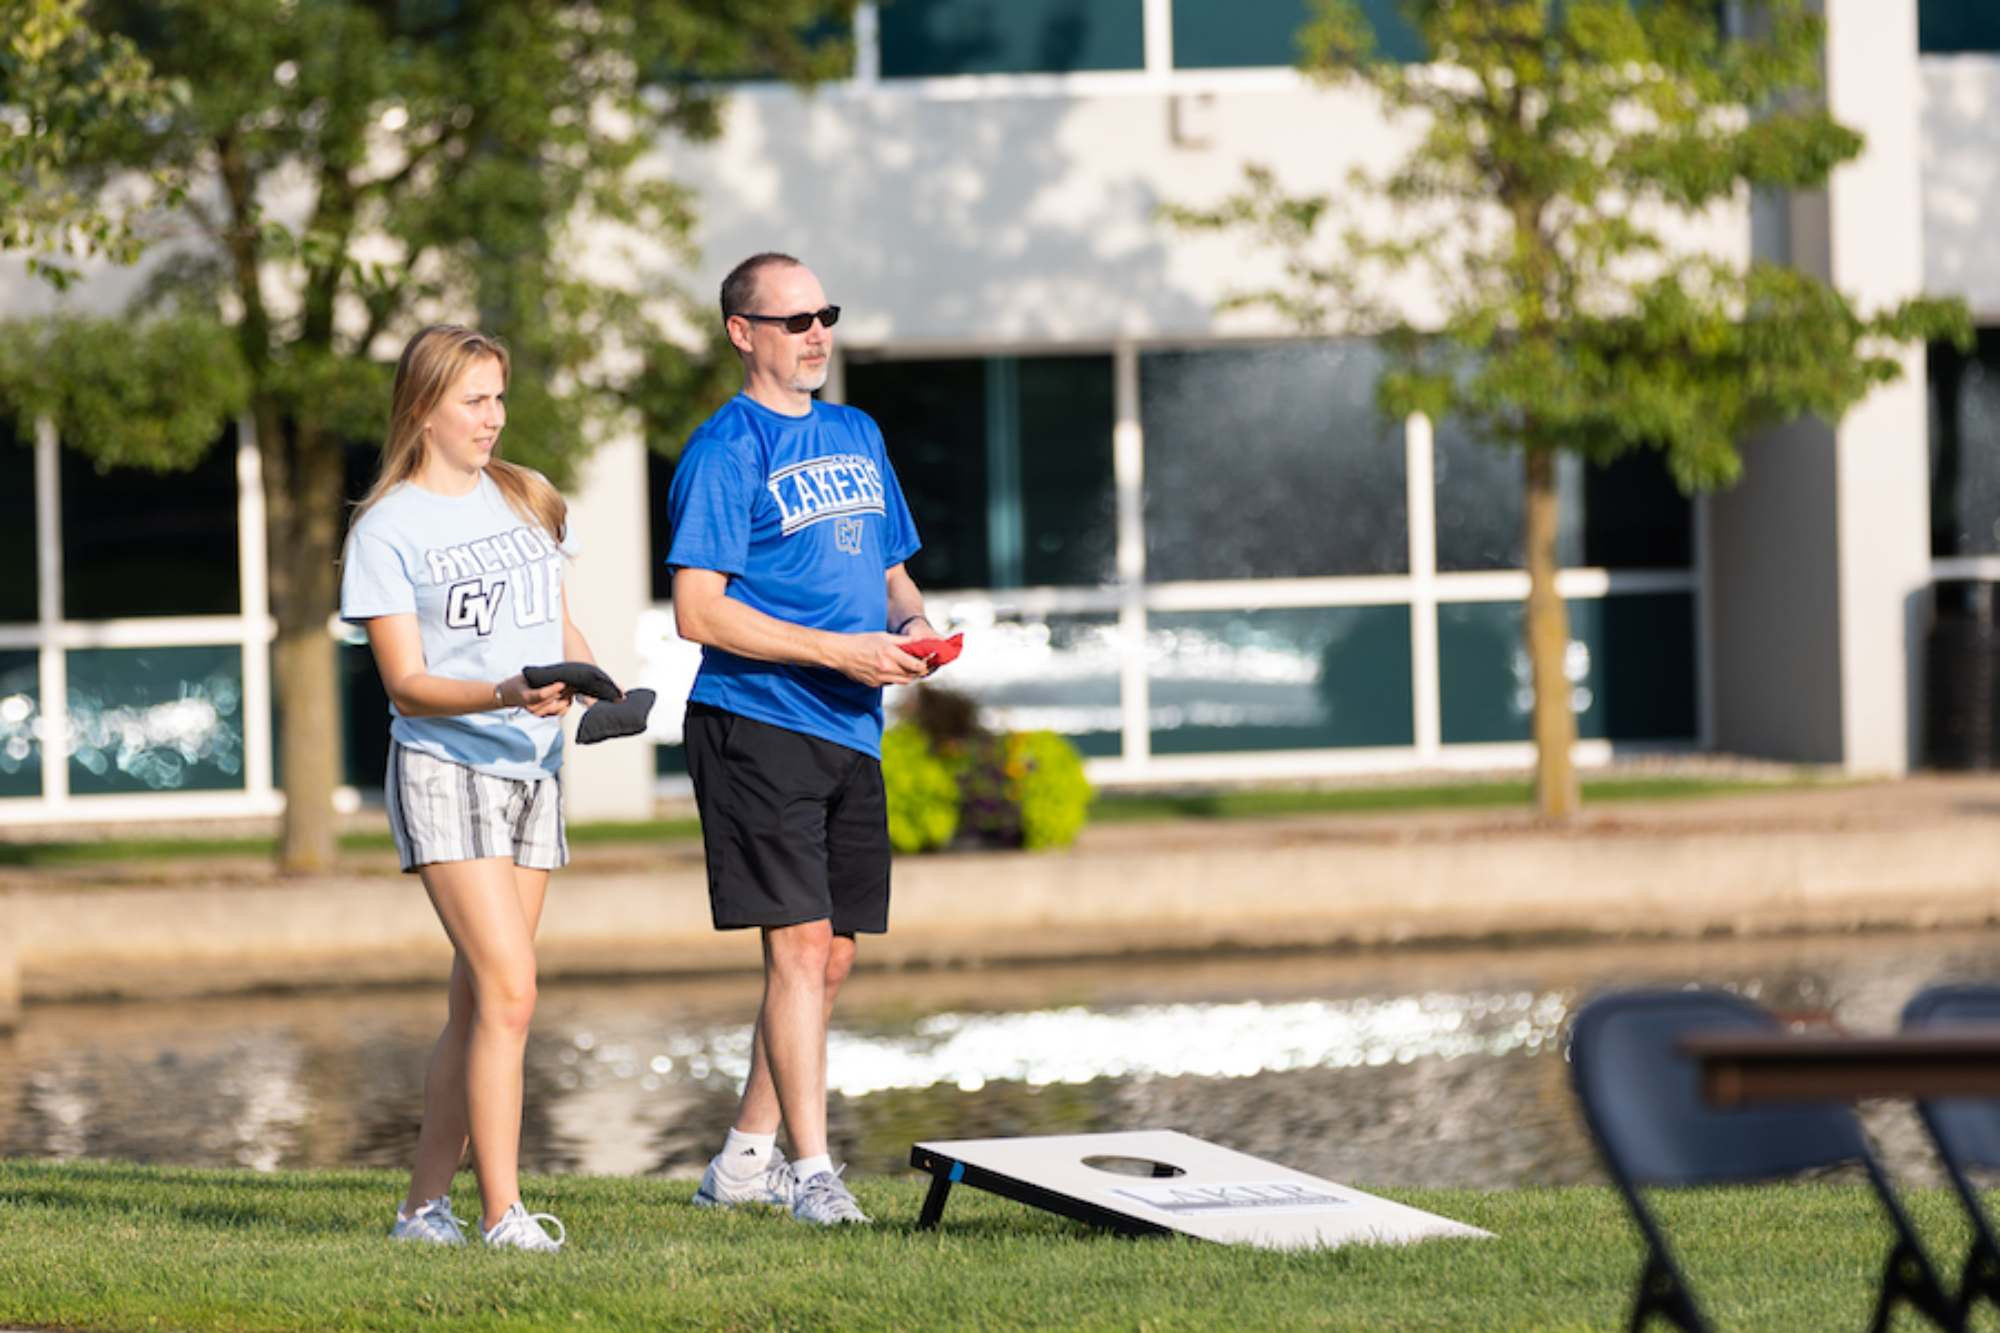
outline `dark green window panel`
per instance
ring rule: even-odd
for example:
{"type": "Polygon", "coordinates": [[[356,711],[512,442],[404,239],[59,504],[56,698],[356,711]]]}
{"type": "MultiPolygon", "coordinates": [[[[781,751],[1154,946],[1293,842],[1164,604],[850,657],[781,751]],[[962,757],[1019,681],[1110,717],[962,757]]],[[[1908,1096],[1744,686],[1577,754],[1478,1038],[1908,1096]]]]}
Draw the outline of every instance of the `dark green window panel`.
{"type": "Polygon", "coordinates": [[[1142,69],[1144,64],[1143,0],[884,0],[879,16],[880,70],[887,78],[1000,73],[1055,73],[1095,70],[1142,69]]]}
{"type": "Polygon", "coordinates": [[[1918,42],[1920,54],[1938,54],[2000,52],[2000,7],[1991,0],[1918,0],[1918,42]]]}
{"type": "Polygon", "coordinates": [[[16,651],[0,651],[0,798],[40,796],[42,749],[37,731],[40,720],[40,692],[38,654],[32,650],[16,651]]]}
{"type": "Polygon", "coordinates": [[[1093,586],[1115,581],[1116,497],[1113,472],[1114,368],[1109,356],[1023,358],[1014,363],[1018,406],[1017,450],[1019,459],[1021,583],[1032,586],[1093,586]]]}
{"type": "MultiPolygon", "coordinates": [[[[1693,557],[1693,511],[1691,502],[1677,490],[1656,452],[1642,449],[1600,468],[1570,454],[1558,457],[1558,561],[1564,567],[1687,568],[1693,557]]],[[[1434,463],[1438,570],[1448,572],[1523,568],[1524,468],[1520,452],[1488,446],[1448,419],[1436,425],[1434,463]]]]}
{"type": "Polygon", "coordinates": [[[655,778],[674,777],[686,777],[688,773],[685,747],[679,744],[655,746],[655,778]]]}
{"type": "Polygon", "coordinates": [[[336,650],[342,714],[343,778],[347,784],[362,790],[379,790],[384,786],[390,743],[390,707],[371,648],[366,644],[341,643],[336,650]]]}
{"type": "MultiPolygon", "coordinates": [[[[1579,738],[1621,741],[1690,740],[1697,734],[1694,599],[1689,593],[1659,593],[1569,601],[1571,677],[1579,738]]],[[[1523,632],[1524,607],[1518,602],[1445,604],[1439,607],[1441,730],[1445,744],[1529,740],[1533,702],[1532,680],[1523,632]]]]}
{"type": "Polygon", "coordinates": [[[1113,367],[1108,356],[897,361],[849,360],[846,376],[846,400],[878,421],[924,545],[910,566],[920,585],[933,588],[1008,588],[1026,585],[1093,586],[1115,576],[1115,490],[1112,471],[1113,367]]]}
{"type": "Polygon", "coordinates": [[[75,747],[70,759],[69,782],[73,793],[88,794],[192,790],[235,790],[243,788],[243,716],[241,650],[231,645],[134,649],[81,649],[67,653],[70,728],[75,747]]]}
{"type": "Polygon", "coordinates": [[[1388,606],[1151,614],[1148,619],[1148,645],[1151,747],[1155,754],[1168,754],[1410,745],[1414,735],[1409,607],[1388,606]]]}
{"type": "Polygon", "coordinates": [[[850,358],[845,368],[846,402],[868,413],[881,427],[889,454],[924,547],[910,563],[912,576],[925,588],[979,588],[993,586],[987,522],[986,367],[984,360],[871,361],[850,358]]]}
{"type": "MultiPolygon", "coordinates": [[[[1296,37],[1311,15],[1308,0],[1174,0],[1172,30],[1174,63],[1177,68],[1192,69],[1283,66],[1297,65],[1301,57],[1296,37]]],[[[1420,37],[1398,10],[1397,0],[1362,0],[1362,8],[1374,31],[1376,50],[1397,61],[1418,62],[1427,58],[1420,37]]]]}
{"type": "Polygon", "coordinates": [[[1117,756],[1123,749],[1118,626],[1116,614],[1088,613],[1032,617],[970,632],[967,643],[977,645],[977,655],[966,658],[966,668],[947,668],[938,678],[938,683],[976,698],[986,724],[998,730],[1052,730],[1065,736],[1086,756],[1117,756]]]}
{"type": "Polygon", "coordinates": [[[115,469],[102,474],[78,449],[61,449],[62,532],[65,615],[73,620],[176,615],[237,614],[240,608],[235,434],[231,428],[190,472],[159,474],[139,469],[115,469]]]}
{"type": "Polygon", "coordinates": [[[1980,329],[1976,346],[1968,356],[1948,343],[1931,344],[1927,361],[1933,409],[1930,414],[1931,516],[1931,549],[1935,556],[2000,555],[2000,328],[1980,329]]]}
{"type": "MultiPolygon", "coordinates": [[[[732,68],[695,70],[687,66],[665,67],[654,76],[653,82],[670,85],[696,83],[711,84],[781,80],[789,77],[774,50],[760,47],[731,62],[732,68]]],[[[852,49],[852,20],[843,15],[824,15],[794,30],[799,42],[817,55],[835,42],[852,49]]],[[[843,66],[833,77],[844,77],[849,68],[843,66]]],[[[708,62],[715,63],[712,52],[708,62]]]]}
{"type": "Polygon", "coordinates": [[[1329,340],[1154,352],[1141,356],[1141,397],[1145,447],[1145,514],[1148,581],[1389,574],[1408,570],[1408,546],[1403,427],[1380,414],[1373,399],[1382,359],[1373,345],[1361,340],[1329,340]]]}
{"type": "Polygon", "coordinates": [[[38,617],[38,573],[35,469],[32,428],[0,415],[0,476],[6,477],[6,485],[0,485],[0,568],[8,572],[0,581],[0,623],[33,623],[38,617]]]}
{"type": "Polygon", "coordinates": [[[649,527],[649,560],[652,600],[657,603],[670,601],[672,593],[672,572],[666,563],[671,541],[668,500],[676,461],[648,449],[647,458],[647,511],[649,527]]]}

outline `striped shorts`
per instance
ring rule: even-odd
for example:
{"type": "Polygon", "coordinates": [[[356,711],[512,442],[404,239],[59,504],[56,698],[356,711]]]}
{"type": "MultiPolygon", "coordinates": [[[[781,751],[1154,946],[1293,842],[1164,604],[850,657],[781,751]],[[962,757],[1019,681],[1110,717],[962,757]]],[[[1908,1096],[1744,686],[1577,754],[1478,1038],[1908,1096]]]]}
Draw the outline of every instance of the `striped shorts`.
{"type": "Polygon", "coordinates": [[[385,802],[391,831],[405,873],[424,865],[506,856],[522,868],[555,870],[569,861],[559,775],[527,781],[495,776],[392,742],[385,784],[385,802]]]}

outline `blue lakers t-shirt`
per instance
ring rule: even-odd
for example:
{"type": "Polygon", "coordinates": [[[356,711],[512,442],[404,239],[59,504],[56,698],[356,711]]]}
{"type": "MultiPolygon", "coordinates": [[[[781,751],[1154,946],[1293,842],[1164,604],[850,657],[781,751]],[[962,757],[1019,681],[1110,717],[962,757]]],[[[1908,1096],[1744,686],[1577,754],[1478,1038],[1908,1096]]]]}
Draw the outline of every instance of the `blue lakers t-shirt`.
{"type": "MultiPolygon", "coordinates": [[[[726,595],[775,618],[815,629],[847,634],[886,630],[886,570],[907,560],[921,545],[875,421],[857,409],[814,401],[806,416],[788,417],[739,394],[699,427],[683,451],[670,488],[670,567],[712,570],[730,576],[726,595]]],[[[882,725],[881,688],[861,684],[831,669],[761,662],[707,646],[690,700],[879,756],[882,725]]]]}

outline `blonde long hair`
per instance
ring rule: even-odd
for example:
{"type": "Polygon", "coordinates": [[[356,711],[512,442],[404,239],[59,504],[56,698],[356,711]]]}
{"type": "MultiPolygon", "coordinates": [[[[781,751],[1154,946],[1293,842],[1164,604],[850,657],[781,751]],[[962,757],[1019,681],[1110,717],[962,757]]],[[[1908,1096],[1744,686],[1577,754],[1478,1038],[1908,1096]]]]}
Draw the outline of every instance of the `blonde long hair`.
{"type": "MultiPolygon", "coordinates": [[[[440,324],[427,327],[411,338],[401,354],[394,379],[391,420],[376,480],[354,508],[354,521],[397,486],[413,478],[425,462],[424,431],[428,418],[468,366],[488,356],[499,363],[504,386],[510,379],[511,361],[502,341],[460,325],[440,324]]],[[[560,544],[566,534],[566,503],[552,485],[535,470],[502,461],[495,452],[483,470],[499,488],[509,507],[525,520],[540,526],[560,544]]]]}

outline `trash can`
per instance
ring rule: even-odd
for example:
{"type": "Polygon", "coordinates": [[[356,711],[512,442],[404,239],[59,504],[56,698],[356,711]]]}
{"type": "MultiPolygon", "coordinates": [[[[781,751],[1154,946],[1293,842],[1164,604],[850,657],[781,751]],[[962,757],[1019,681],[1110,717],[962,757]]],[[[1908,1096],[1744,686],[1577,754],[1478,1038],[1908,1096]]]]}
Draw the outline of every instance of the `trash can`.
{"type": "Polygon", "coordinates": [[[1956,770],[1992,770],[2000,759],[2000,620],[1996,620],[1996,596],[2000,596],[2000,584],[1984,580],[1939,580],[1934,586],[1934,609],[1926,650],[1925,738],[1927,763],[1933,768],[1956,770]]]}

